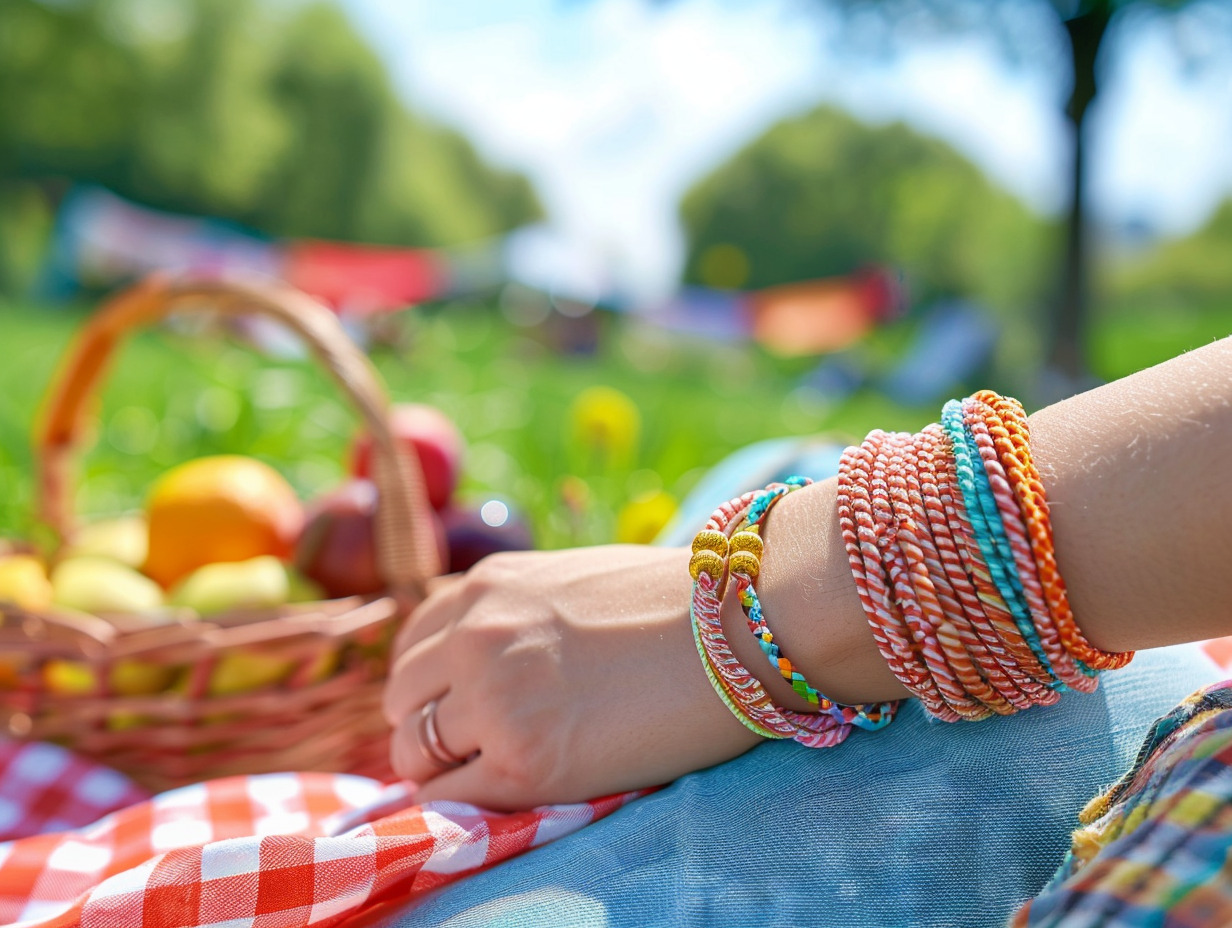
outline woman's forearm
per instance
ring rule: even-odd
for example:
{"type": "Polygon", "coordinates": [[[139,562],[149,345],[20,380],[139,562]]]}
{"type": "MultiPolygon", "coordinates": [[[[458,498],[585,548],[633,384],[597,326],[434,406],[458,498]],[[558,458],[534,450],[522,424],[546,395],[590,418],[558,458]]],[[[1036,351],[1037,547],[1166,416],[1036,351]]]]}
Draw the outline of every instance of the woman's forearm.
{"type": "MultiPolygon", "coordinates": [[[[1030,416],[1032,451],[1048,497],[1058,562],[1078,624],[1092,644],[1109,651],[1135,650],[1232,633],[1232,339],[1226,339],[1052,406],[1030,416]]],[[[767,618],[782,649],[825,694],[843,702],[866,702],[905,695],[879,654],[858,597],[837,520],[834,478],[784,498],[770,517],[759,587],[767,618]]],[[[731,639],[744,663],[764,680],[783,705],[808,708],[782,681],[762,669],[765,663],[750,636],[735,633],[739,610],[728,607],[731,639]]]]}
{"type": "MultiPolygon", "coordinates": [[[[558,552],[522,552],[494,555],[422,603],[400,636],[383,707],[394,730],[393,762],[399,774],[422,784],[421,800],[447,798],[503,809],[572,801],[661,782],[735,756],[759,742],[761,736],[740,723],[711,688],[690,625],[690,550],[635,546],[609,546],[558,552]],[[420,721],[431,715],[447,752],[468,762],[444,766],[423,748],[420,721]]],[[[1078,625],[1098,648],[1122,651],[1232,632],[1228,603],[1232,601],[1232,490],[1226,477],[1232,457],[1232,343],[1231,339],[1048,409],[1032,417],[1033,451],[1049,499],[1058,561],[1078,625]]],[[[907,694],[879,654],[853,580],[837,516],[837,482],[830,480],[784,496],[767,518],[757,587],[768,623],[782,652],[826,695],[846,703],[877,702],[907,694]]],[[[723,602],[727,642],[781,706],[810,709],[766,662],[730,588],[723,602]]]]}

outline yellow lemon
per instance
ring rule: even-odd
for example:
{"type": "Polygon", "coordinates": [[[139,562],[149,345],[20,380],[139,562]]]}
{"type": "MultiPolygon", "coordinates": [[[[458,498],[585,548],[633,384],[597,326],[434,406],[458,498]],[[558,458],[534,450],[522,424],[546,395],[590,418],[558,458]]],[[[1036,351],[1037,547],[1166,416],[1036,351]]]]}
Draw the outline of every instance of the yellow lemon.
{"type": "Polygon", "coordinates": [[[59,605],[89,613],[148,613],[156,610],[164,604],[162,590],[158,585],[135,570],[111,559],[93,556],[78,556],[61,561],[52,571],[51,578],[54,602],[59,605]]]}
{"type": "Polygon", "coordinates": [[[49,691],[64,695],[83,695],[92,693],[97,689],[98,678],[94,669],[89,663],[62,659],[50,659],[42,667],[43,682],[49,691]]]}
{"type": "Polygon", "coordinates": [[[11,602],[27,610],[36,611],[45,609],[52,603],[52,586],[41,561],[32,555],[15,554],[0,557],[0,601],[11,602]]]}
{"type": "Polygon", "coordinates": [[[295,665],[291,661],[258,652],[235,651],[223,655],[213,669],[207,690],[211,696],[223,696],[239,694],[273,686],[286,678],[295,665]]]}
{"type": "Polygon", "coordinates": [[[64,557],[86,555],[110,558],[128,566],[140,569],[147,556],[147,528],[144,518],[140,516],[124,516],[99,521],[81,526],[75,533],[63,554],[64,557]]]}

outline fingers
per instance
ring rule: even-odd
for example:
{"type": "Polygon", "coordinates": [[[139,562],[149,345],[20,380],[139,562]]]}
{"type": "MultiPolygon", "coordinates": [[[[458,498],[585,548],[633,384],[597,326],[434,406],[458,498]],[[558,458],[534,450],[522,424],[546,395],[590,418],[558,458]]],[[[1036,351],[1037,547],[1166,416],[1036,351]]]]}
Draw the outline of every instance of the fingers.
{"type": "Polygon", "coordinates": [[[446,673],[448,658],[446,630],[471,607],[476,594],[463,583],[452,583],[441,588],[414,610],[396,636],[391,653],[391,662],[383,699],[383,709],[386,720],[393,726],[399,725],[405,715],[450,688],[450,681],[446,673]],[[413,652],[415,657],[407,657],[413,652]]]}
{"type": "Polygon", "coordinates": [[[475,597],[465,584],[455,582],[442,586],[414,611],[395,639],[391,665],[383,696],[383,714],[394,730],[391,739],[391,764],[398,776],[422,783],[441,773],[442,765],[433,758],[423,712],[425,706],[437,700],[434,717],[437,751],[465,758],[478,748],[473,737],[458,734],[464,727],[459,716],[460,700],[445,698],[450,689],[449,633],[455,619],[463,616],[475,597]]]}
{"type": "Polygon", "coordinates": [[[478,744],[469,736],[463,713],[459,709],[460,701],[446,695],[406,715],[395,728],[391,740],[391,765],[398,776],[421,785],[448,771],[450,767],[442,761],[446,757],[467,758],[469,763],[477,762],[478,744]],[[434,708],[425,716],[425,708],[435,702],[434,708]]]}
{"type": "Polygon", "coordinates": [[[463,583],[458,575],[438,579],[438,583],[430,585],[431,593],[411,614],[402,625],[394,639],[391,656],[395,659],[412,644],[443,627],[454,617],[462,614],[474,599],[474,592],[468,584],[463,583]]]}
{"type": "Polygon", "coordinates": [[[446,629],[436,632],[411,646],[396,659],[390,669],[383,695],[383,713],[387,722],[396,728],[402,724],[408,716],[413,715],[430,700],[449,691],[451,684],[447,653],[450,632],[446,629]]]}
{"type": "Polygon", "coordinates": [[[414,797],[417,803],[423,803],[444,800],[468,803],[497,811],[516,811],[526,809],[536,804],[535,798],[515,795],[490,762],[486,762],[482,754],[478,758],[458,768],[443,772],[419,787],[414,797]]]}

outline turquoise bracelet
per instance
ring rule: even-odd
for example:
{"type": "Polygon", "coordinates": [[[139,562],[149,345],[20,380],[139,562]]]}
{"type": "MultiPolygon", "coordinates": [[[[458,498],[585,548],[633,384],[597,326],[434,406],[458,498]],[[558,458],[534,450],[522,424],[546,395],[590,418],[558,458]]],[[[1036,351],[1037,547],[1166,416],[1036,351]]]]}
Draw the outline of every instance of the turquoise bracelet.
{"type": "Polygon", "coordinates": [[[943,406],[941,423],[951,441],[959,487],[972,529],[991,576],[1024,639],[1042,666],[1053,679],[1047,685],[1061,692],[1069,688],[1057,677],[1037,632],[1028,607],[1009,544],[986,472],[964,424],[961,402],[951,399],[943,406]],[[978,459],[981,466],[974,466],[978,459]]]}

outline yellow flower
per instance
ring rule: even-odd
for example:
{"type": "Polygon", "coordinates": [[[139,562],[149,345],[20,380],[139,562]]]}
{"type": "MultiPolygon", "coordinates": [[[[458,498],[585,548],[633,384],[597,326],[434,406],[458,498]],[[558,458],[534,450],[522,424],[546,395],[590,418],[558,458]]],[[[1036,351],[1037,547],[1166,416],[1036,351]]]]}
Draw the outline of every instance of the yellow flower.
{"type": "Polygon", "coordinates": [[[644,544],[652,542],[677,511],[677,501],[669,494],[662,491],[655,491],[635,498],[626,504],[617,515],[616,532],[616,541],[620,543],[644,544]]]}
{"type": "Polygon", "coordinates": [[[583,447],[597,451],[610,463],[627,462],[638,444],[641,427],[641,415],[635,403],[623,392],[608,386],[592,386],[582,391],[575,399],[570,410],[570,422],[574,441],[583,447]]]}

